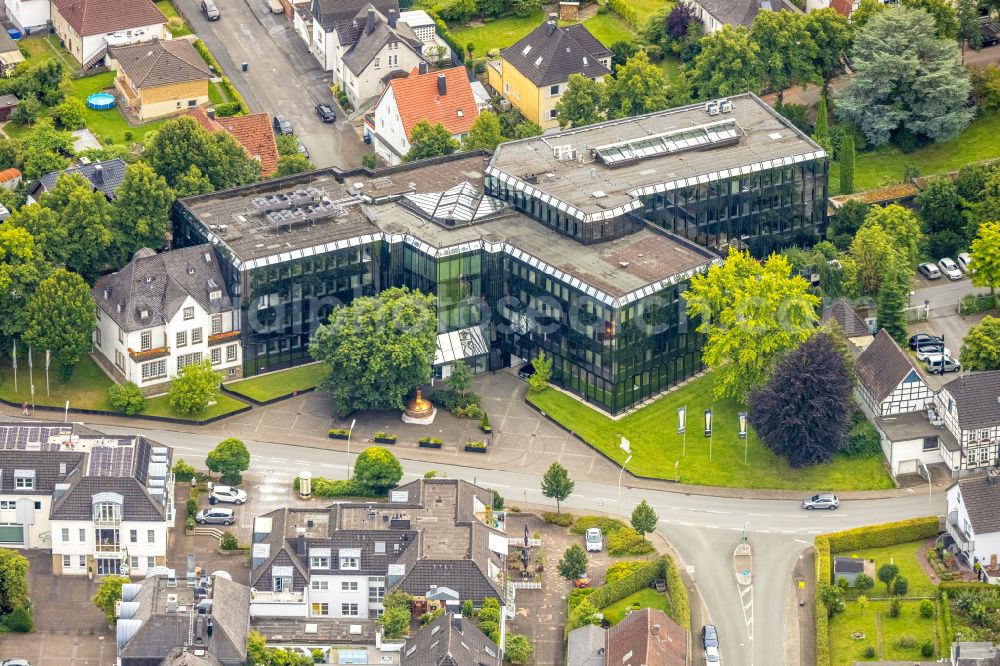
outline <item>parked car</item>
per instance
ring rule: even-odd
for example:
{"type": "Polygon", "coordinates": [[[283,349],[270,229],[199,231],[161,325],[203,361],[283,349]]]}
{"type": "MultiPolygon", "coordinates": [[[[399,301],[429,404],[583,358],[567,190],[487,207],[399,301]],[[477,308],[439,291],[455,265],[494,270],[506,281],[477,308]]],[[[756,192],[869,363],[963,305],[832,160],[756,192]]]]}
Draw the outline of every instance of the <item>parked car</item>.
{"type": "Polygon", "coordinates": [[[968,252],[963,252],[958,255],[957,259],[957,263],[960,269],[965,273],[970,275],[976,271],[971,267],[972,259],[968,252]]]}
{"type": "Polygon", "coordinates": [[[959,372],[962,368],[960,362],[948,356],[941,355],[929,358],[925,362],[927,371],[932,374],[943,374],[949,372],[959,372]]]}
{"type": "Polygon", "coordinates": [[[839,498],[835,495],[831,493],[820,493],[806,499],[802,502],[802,508],[808,510],[819,509],[836,510],[839,506],[839,498]]]}
{"type": "Polygon", "coordinates": [[[16,659],[11,659],[0,662],[0,666],[30,666],[29,660],[14,658],[16,659]]]}
{"type": "Polygon", "coordinates": [[[290,121],[285,116],[276,115],[273,119],[273,126],[276,133],[283,135],[293,135],[293,127],[290,121]]]}
{"type": "Polygon", "coordinates": [[[598,528],[588,528],[585,536],[587,552],[600,552],[603,547],[603,543],[601,530],[598,528]]]}
{"type": "Polygon", "coordinates": [[[940,344],[926,344],[920,345],[915,349],[917,358],[922,362],[926,362],[930,358],[935,358],[943,355],[946,356],[951,356],[951,351],[946,347],[940,344]]]}
{"type": "Polygon", "coordinates": [[[215,486],[210,495],[209,502],[214,505],[219,502],[233,503],[237,505],[243,504],[247,499],[247,492],[230,486],[215,486]]]}
{"type": "Polygon", "coordinates": [[[529,362],[524,365],[518,370],[518,376],[522,379],[527,380],[527,378],[534,374],[535,370],[532,363],[529,362]]]}
{"type": "Polygon", "coordinates": [[[212,21],[218,20],[220,18],[221,14],[218,8],[213,0],[201,0],[201,10],[207,20],[212,21]]]}
{"type": "Polygon", "coordinates": [[[931,334],[923,333],[919,333],[909,337],[909,348],[912,350],[916,350],[918,346],[925,344],[938,344],[943,345],[943,340],[939,337],[931,334]]]}
{"type": "Polygon", "coordinates": [[[301,154],[308,159],[310,156],[309,151],[300,139],[296,138],[296,149],[299,154],[301,154]]]}
{"type": "Polygon", "coordinates": [[[963,276],[961,271],[956,263],[951,258],[945,257],[938,262],[938,266],[943,274],[951,280],[960,280],[963,276]]]}
{"type": "Polygon", "coordinates": [[[937,266],[929,261],[918,265],[918,270],[926,279],[931,280],[939,279],[941,277],[941,273],[937,266]]]}
{"type": "Polygon", "coordinates": [[[590,583],[589,578],[585,577],[581,577],[574,581],[574,587],[579,588],[590,588],[590,583]]]}
{"type": "Polygon", "coordinates": [[[704,625],[701,631],[702,641],[704,648],[715,647],[719,647],[719,639],[717,631],[714,625],[704,625]]]}
{"type": "Polygon", "coordinates": [[[216,507],[200,510],[195,517],[195,521],[199,524],[220,524],[228,526],[232,524],[236,521],[236,517],[232,509],[222,508],[217,508],[216,507]]]}
{"type": "Polygon", "coordinates": [[[981,46],[985,47],[994,46],[1000,41],[1000,30],[995,25],[991,23],[989,17],[980,17],[981,35],[981,46]]]}
{"type": "Polygon", "coordinates": [[[315,111],[324,123],[332,123],[336,121],[336,116],[331,106],[325,103],[316,104],[315,111]]]}
{"type": "Polygon", "coordinates": [[[704,652],[705,662],[706,665],[717,666],[721,663],[719,652],[717,647],[707,647],[704,652]]]}

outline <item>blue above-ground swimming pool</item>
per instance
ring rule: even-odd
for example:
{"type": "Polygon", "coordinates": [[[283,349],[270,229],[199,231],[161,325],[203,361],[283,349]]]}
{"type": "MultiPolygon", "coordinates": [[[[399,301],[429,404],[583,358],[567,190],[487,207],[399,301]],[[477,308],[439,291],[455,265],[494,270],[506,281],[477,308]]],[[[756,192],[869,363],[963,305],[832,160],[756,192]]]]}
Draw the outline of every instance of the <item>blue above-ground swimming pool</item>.
{"type": "Polygon", "coordinates": [[[87,101],[88,108],[89,107],[96,110],[107,110],[115,107],[115,98],[112,94],[104,92],[98,92],[88,96],[87,101]]]}

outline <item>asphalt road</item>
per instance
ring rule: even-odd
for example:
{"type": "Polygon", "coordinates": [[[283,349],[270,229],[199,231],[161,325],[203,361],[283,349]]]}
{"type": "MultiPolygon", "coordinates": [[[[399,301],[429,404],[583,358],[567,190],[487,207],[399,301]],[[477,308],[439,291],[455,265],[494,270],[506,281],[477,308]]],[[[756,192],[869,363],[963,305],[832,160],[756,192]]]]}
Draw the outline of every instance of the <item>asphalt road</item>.
{"type": "MultiPolygon", "coordinates": [[[[845,501],[837,512],[805,512],[795,500],[752,500],[694,495],[622,487],[619,502],[618,487],[579,479],[565,508],[623,513],[645,498],[661,516],[658,531],[671,543],[686,565],[694,565],[694,578],[711,617],[702,617],[702,623],[711,621],[718,627],[722,642],[723,663],[733,666],[772,666],[799,663],[784,660],[790,576],[794,563],[816,534],[945,511],[944,496],[917,492],[889,499],[845,501]],[[752,637],[732,566],[732,555],[745,530],[754,552],[753,619],[752,637]]],[[[341,451],[247,440],[251,453],[251,470],[265,475],[305,470],[335,478],[347,475],[347,454],[341,451]]],[[[462,478],[497,488],[511,502],[549,503],[540,493],[540,476],[427,463],[402,460],[407,477],[418,477],[431,468],[452,478],[462,478]]],[[[218,435],[141,429],[137,432],[174,447],[178,456],[197,461],[218,442],[218,435]]],[[[98,426],[103,432],[116,432],[114,427],[98,426]]],[[[694,626],[695,642],[700,626],[694,626]]]]}
{"type": "Polygon", "coordinates": [[[360,166],[362,156],[367,150],[353,126],[338,111],[338,121],[332,125],[322,123],[313,110],[319,101],[334,104],[330,88],[330,74],[322,69],[284,15],[276,15],[268,12],[262,0],[235,0],[220,4],[221,19],[209,23],[200,11],[200,0],[177,0],[177,4],[197,36],[203,40],[242,95],[253,112],[265,111],[272,115],[283,115],[291,120],[296,133],[309,150],[311,161],[319,167],[335,166],[344,168],[360,166]],[[244,61],[250,65],[247,73],[240,70],[244,61]]]}

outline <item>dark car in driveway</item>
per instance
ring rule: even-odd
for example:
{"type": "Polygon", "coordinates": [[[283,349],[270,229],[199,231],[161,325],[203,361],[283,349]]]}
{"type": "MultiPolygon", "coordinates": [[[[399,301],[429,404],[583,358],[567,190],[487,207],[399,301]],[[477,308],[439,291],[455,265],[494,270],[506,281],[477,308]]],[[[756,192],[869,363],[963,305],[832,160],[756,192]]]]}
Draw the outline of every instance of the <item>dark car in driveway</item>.
{"type": "Polygon", "coordinates": [[[221,15],[218,8],[213,0],[202,0],[201,4],[200,4],[202,12],[209,21],[214,21],[219,19],[221,15]]]}
{"type": "Polygon", "coordinates": [[[916,350],[918,346],[929,344],[939,344],[943,347],[943,340],[939,337],[931,334],[923,333],[919,333],[909,337],[909,348],[912,350],[916,350]]]}
{"type": "Polygon", "coordinates": [[[285,116],[276,115],[273,119],[273,126],[276,133],[283,135],[293,135],[293,127],[290,121],[285,116]]]}
{"type": "Polygon", "coordinates": [[[332,123],[336,121],[336,116],[333,109],[329,104],[321,103],[316,105],[315,109],[316,113],[324,123],[332,123]]]}

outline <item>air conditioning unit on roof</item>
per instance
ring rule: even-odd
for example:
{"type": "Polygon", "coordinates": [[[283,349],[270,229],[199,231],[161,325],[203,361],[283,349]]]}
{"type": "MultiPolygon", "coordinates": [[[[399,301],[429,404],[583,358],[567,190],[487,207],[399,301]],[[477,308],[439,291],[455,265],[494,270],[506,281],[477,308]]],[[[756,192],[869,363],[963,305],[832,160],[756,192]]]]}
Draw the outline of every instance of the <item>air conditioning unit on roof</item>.
{"type": "Polygon", "coordinates": [[[720,111],[718,102],[714,101],[710,101],[705,104],[705,110],[707,114],[711,116],[718,115],[720,111]]]}

